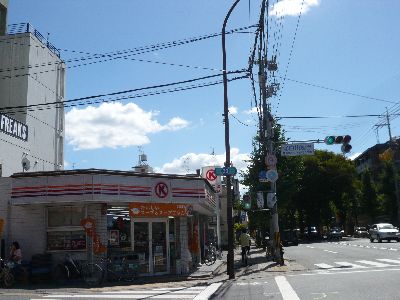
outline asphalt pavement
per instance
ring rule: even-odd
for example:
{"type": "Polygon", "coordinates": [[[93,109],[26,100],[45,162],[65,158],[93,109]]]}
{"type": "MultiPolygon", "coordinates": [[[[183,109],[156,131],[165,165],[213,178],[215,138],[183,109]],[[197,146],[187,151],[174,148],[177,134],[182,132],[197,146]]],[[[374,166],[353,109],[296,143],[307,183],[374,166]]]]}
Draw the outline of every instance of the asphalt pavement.
{"type": "Polygon", "coordinates": [[[389,243],[372,243],[367,239],[345,238],[341,240],[316,242],[302,244],[285,248],[286,266],[281,268],[277,267],[264,269],[260,272],[244,273],[239,275],[235,280],[226,281],[216,293],[212,299],[282,299],[286,300],[307,299],[400,299],[400,291],[397,286],[400,279],[400,243],[393,242],[389,243]]]}

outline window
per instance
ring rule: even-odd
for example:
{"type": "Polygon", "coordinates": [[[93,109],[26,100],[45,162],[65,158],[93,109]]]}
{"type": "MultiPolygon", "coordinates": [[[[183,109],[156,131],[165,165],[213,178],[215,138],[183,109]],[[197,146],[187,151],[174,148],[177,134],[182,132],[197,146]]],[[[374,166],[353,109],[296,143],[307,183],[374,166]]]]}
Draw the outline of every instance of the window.
{"type": "Polygon", "coordinates": [[[61,207],[48,207],[47,212],[47,249],[51,251],[54,250],[86,250],[86,234],[80,223],[81,220],[85,218],[86,214],[85,206],[63,206],[61,207]]]}

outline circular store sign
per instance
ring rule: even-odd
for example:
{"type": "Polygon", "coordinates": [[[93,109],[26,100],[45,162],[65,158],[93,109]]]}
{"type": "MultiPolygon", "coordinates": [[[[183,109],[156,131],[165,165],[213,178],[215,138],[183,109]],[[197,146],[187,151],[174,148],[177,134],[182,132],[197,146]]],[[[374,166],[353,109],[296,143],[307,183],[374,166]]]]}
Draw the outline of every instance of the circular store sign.
{"type": "Polygon", "coordinates": [[[166,184],[163,182],[159,182],[155,187],[155,194],[156,194],[158,198],[166,198],[168,195],[169,190],[167,184],[166,184]]]}
{"type": "Polygon", "coordinates": [[[214,170],[211,169],[206,172],[206,177],[208,181],[215,181],[217,177],[217,175],[216,175],[214,170]]]}

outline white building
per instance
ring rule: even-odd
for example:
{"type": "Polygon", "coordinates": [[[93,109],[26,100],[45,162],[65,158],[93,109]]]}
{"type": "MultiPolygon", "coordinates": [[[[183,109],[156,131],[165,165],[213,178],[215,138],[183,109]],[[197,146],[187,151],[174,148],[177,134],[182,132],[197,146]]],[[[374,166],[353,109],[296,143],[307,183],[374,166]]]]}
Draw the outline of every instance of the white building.
{"type": "Polygon", "coordinates": [[[60,103],[64,100],[65,66],[61,59],[58,50],[53,46],[35,29],[28,23],[9,25],[6,33],[2,34],[1,29],[7,9],[7,1],[0,0],[0,176],[7,177],[16,172],[53,171],[63,169],[63,162],[64,108],[60,103]]]}

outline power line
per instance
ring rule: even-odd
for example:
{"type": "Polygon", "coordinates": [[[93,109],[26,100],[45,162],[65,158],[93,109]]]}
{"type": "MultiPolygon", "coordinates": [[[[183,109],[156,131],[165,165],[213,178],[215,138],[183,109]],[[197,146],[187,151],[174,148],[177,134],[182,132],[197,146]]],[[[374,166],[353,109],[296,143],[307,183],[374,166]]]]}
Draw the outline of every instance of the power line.
{"type": "MultiPolygon", "coordinates": [[[[47,103],[42,103],[23,106],[19,106],[0,108],[0,111],[15,113],[19,112],[26,113],[25,108],[27,111],[44,110],[50,109],[52,108],[81,106],[83,105],[104,103],[109,102],[113,102],[121,100],[137,98],[174,92],[187,90],[221,84],[222,80],[215,81],[213,82],[203,83],[181,87],[177,87],[173,89],[147,92],[148,93],[137,94],[106,99],[97,99],[103,97],[115,96],[138,91],[153,89],[175,85],[185,83],[190,83],[199,80],[221,76],[221,74],[217,74],[183,81],[160,85],[141,88],[134,89],[126,91],[105,94],[85,97],[62,101],[47,103]]],[[[244,76],[236,77],[229,79],[229,81],[233,81],[249,77],[245,74],[244,76]]],[[[236,71],[234,72],[230,72],[230,74],[243,73],[243,71],[236,71]]]]}
{"type": "Polygon", "coordinates": [[[367,96],[359,94],[353,92],[345,91],[338,89],[324,86],[312,83],[302,81],[288,78],[286,78],[280,76],[276,76],[279,78],[290,81],[305,85],[323,89],[349,95],[367,99],[372,100],[389,103],[395,104],[399,104],[399,102],[397,101],[390,100],[379,98],[367,96]]]}
{"type": "MultiPolygon", "coordinates": [[[[95,64],[120,59],[131,59],[130,56],[138,55],[187,44],[207,39],[216,37],[221,35],[223,33],[214,33],[207,35],[185,39],[145,46],[140,47],[131,49],[121,50],[100,54],[92,54],[89,56],[71,59],[60,62],[46,62],[38,64],[33,65],[21,66],[12,68],[0,69],[0,72],[12,71],[16,71],[35,68],[41,67],[45,67],[67,63],[85,61],[96,59],[102,59],[98,61],[89,62],[76,65],[69,66],[66,68],[73,68],[95,64]]],[[[245,27],[237,28],[226,32],[226,34],[232,34],[239,31],[248,29],[257,26],[255,25],[251,25],[245,27]]],[[[13,77],[22,76],[26,74],[19,74],[15,76],[6,76],[0,79],[7,79],[13,77]]],[[[52,70],[48,70],[48,72],[55,71],[53,68],[52,70]]],[[[0,42],[11,43],[6,41],[0,41],[0,42]]],[[[24,44],[20,44],[18,45],[31,46],[24,44]]],[[[47,48],[43,46],[36,46],[38,47],[47,48]]],[[[131,60],[137,60],[136,58],[131,60]]]]}
{"type": "Polygon", "coordinates": [[[302,0],[300,11],[298,17],[295,31],[292,42],[288,60],[286,67],[283,81],[281,91],[279,95],[277,106],[275,112],[278,110],[282,94],[282,91],[285,85],[286,81],[286,79],[289,67],[291,62],[294,46],[296,39],[302,13],[304,2],[304,0],[302,0]]]}

